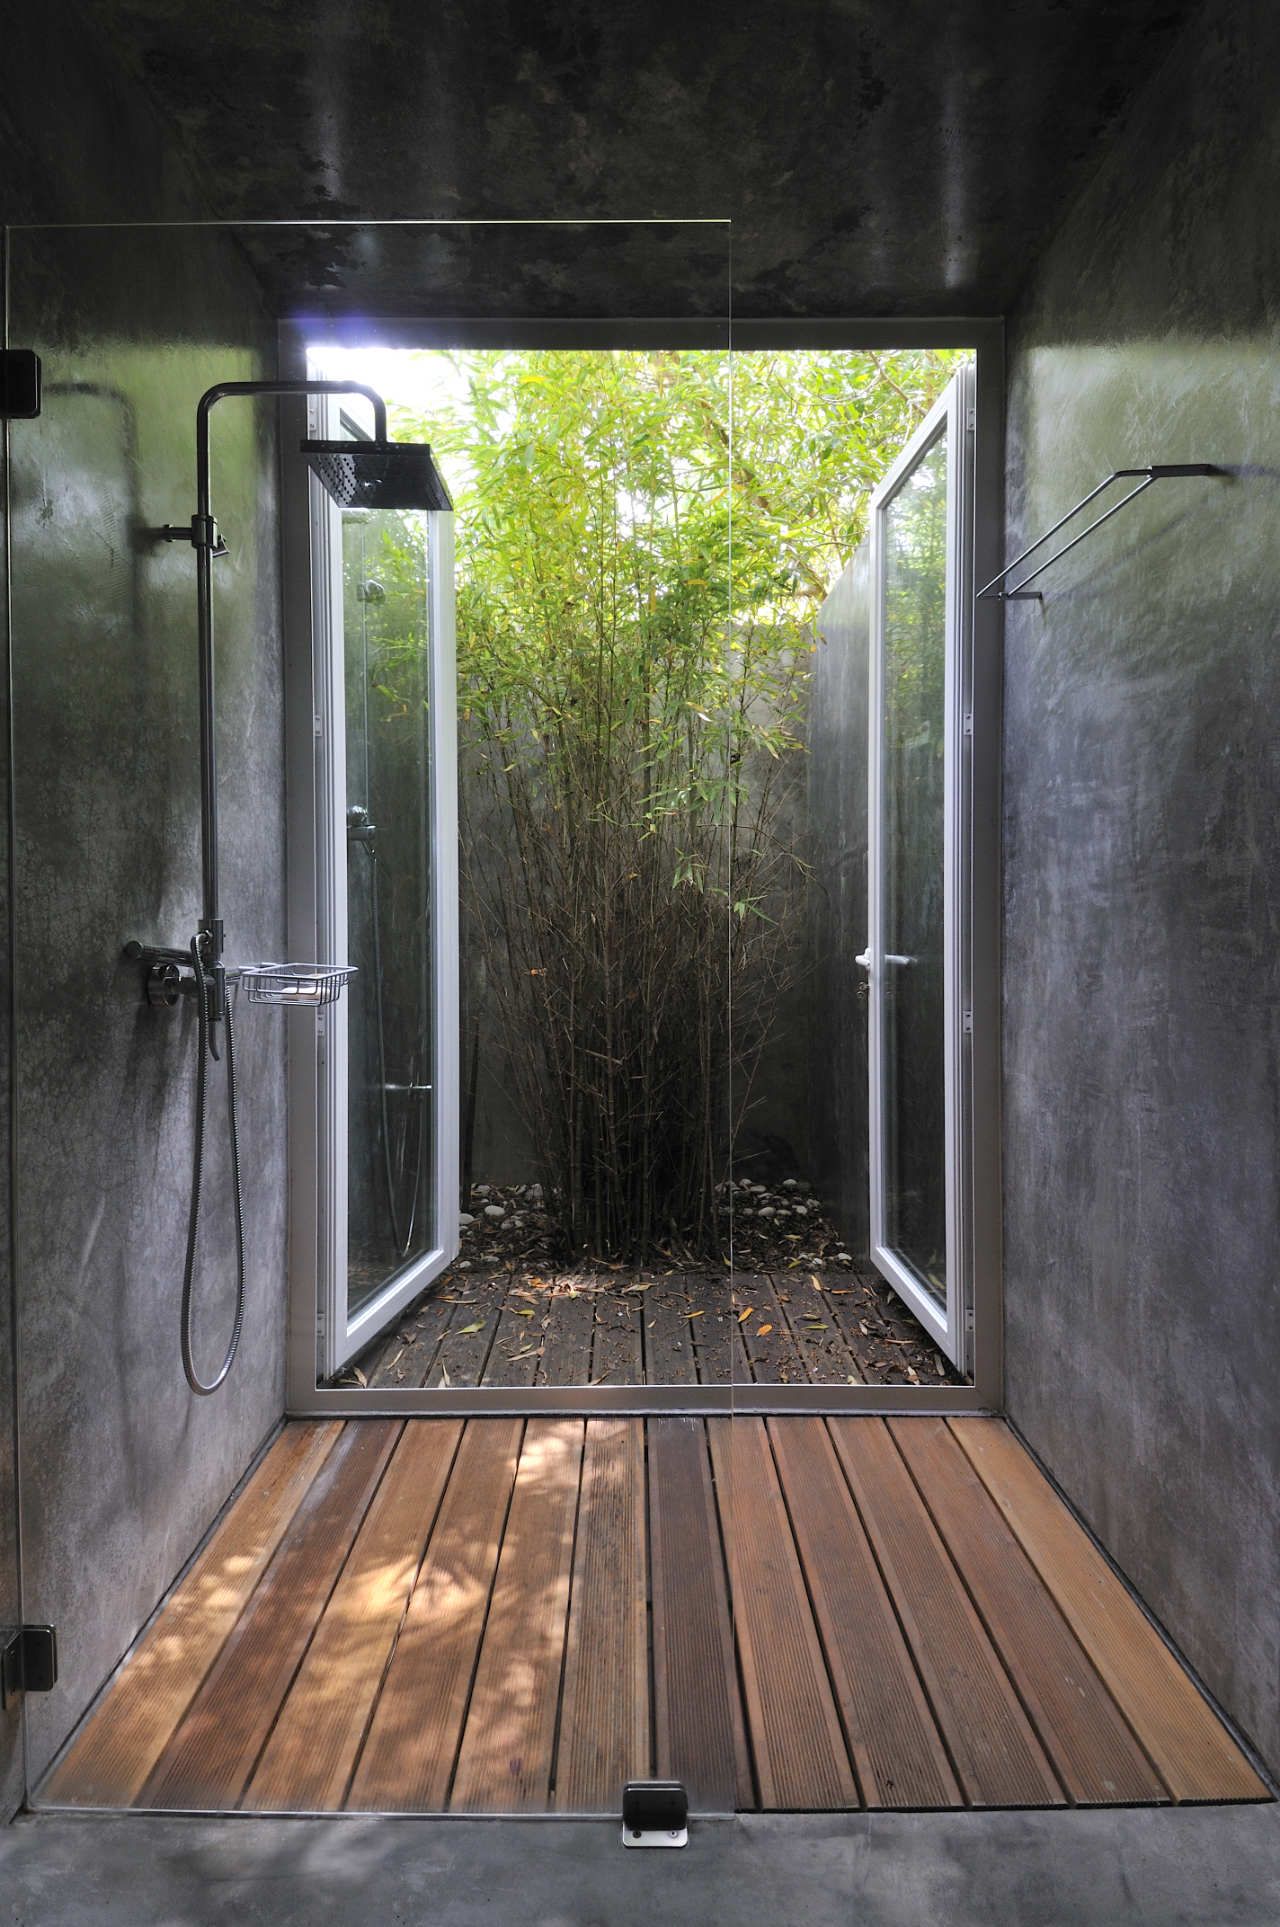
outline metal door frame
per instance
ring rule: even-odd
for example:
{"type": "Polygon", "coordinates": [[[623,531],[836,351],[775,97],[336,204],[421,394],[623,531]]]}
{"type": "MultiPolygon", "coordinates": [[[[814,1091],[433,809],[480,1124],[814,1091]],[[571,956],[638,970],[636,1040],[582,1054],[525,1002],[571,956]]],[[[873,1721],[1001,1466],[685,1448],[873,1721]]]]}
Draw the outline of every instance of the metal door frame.
{"type": "MultiPolygon", "coordinates": [[[[968,1068],[964,1118],[972,1284],[971,1383],[963,1386],[846,1385],[625,1387],[333,1388],[316,1385],[314,1196],[300,1158],[291,1158],[291,1290],[286,1403],[291,1416],[800,1412],[962,1414],[1001,1411],[1004,1405],[1000,1149],[1000,780],[1003,608],[991,599],[974,607],[970,700],[972,722],[967,957],[973,1029],[967,1036],[968,1068]]],[[[796,348],[867,350],[963,348],[974,349],[974,524],[972,570],[983,581],[1001,566],[1003,534],[1005,353],[1001,318],[851,319],[732,322],[732,350],[796,348]]],[[[411,347],[726,347],[728,321],[626,320],[549,322],[526,318],[425,320],[362,316],[359,336],[372,345],[411,347]]],[[[310,623],[299,618],[297,560],[307,535],[286,501],[286,585],[287,706],[291,798],[311,785],[312,731],[310,623]]],[[[286,359],[311,342],[351,342],[355,328],[349,318],[289,324],[282,330],[286,359]]],[[[290,931],[299,912],[305,929],[311,885],[295,860],[297,807],[291,802],[290,931]]],[[[294,1059],[305,1072],[315,1040],[291,1039],[290,1109],[307,1086],[305,1075],[295,1082],[294,1059]]],[[[301,609],[310,607],[304,572],[301,609]]]]}
{"type": "Polygon", "coordinates": [[[903,450],[871,498],[871,623],[868,780],[868,947],[864,955],[870,984],[869,1117],[871,1257],[878,1269],[958,1368],[966,1369],[972,1319],[971,1204],[966,1185],[968,1055],[965,1043],[973,1021],[969,1000],[969,920],[970,672],[973,595],[971,466],[976,424],[971,368],[958,373],[903,450]],[[944,1146],[946,1297],[943,1308],[887,1240],[887,1084],[885,1003],[891,965],[885,947],[886,885],[884,622],[886,578],[885,517],[907,481],[940,443],[947,451],[943,814],[944,1146]]]}

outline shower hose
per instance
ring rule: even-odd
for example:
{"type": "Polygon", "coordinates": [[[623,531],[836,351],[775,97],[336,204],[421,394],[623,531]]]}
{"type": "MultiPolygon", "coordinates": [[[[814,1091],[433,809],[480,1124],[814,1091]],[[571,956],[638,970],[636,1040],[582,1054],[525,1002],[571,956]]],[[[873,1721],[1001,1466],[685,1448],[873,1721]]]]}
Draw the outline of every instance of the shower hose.
{"type": "Polygon", "coordinates": [[[193,1285],[200,1215],[207,1113],[208,1063],[219,1059],[209,1018],[207,978],[198,936],[191,939],[190,950],[195,980],[198,1027],[198,1055],[196,1109],[193,1143],[193,1169],[181,1311],[181,1345],[184,1374],[193,1393],[208,1397],[223,1384],[234,1362],[241,1337],[245,1305],[245,1266],[243,1212],[237,1130],[233,1023],[230,1000],[224,1000],[225,1038],[230,1155],[236,1244],[237,1283],[234,1322],[221,1366],[212,1380],[202,1380],[195,1366],[192,1341],[193,1285]]]}

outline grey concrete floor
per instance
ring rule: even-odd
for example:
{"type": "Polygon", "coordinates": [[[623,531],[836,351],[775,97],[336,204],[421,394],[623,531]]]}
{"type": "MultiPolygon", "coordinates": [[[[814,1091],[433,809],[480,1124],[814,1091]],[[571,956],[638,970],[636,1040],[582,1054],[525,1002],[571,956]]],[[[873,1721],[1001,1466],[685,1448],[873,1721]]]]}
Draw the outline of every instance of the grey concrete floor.
{"type": "Polygon", "coordinates": [[[685,1852],[625,1852],[613,1825],[600,1822],[230,1818],[46,1814],[22,1817],[0,1835],[0,1920],[10,1927],[191,1927],[229,1919],[244,1927],[490,1927],[817,1927],[1197,1927],[1275,1927],[1280,1920],[1280,1807],[923,1815],[759,1816],[700,1824],[685,1852]]]}

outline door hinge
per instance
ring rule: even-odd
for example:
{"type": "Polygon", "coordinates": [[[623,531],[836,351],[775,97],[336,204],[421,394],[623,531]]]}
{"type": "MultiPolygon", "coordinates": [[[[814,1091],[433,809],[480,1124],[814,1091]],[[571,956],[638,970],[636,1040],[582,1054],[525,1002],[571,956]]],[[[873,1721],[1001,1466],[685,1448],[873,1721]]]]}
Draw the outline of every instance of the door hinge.
{"type": "Polygon", "coordinates": [[[41,411],[41,360],[34,350],[7,348],[0,351],[0,418],[7,420],[26,420],[39,418],[41,411]]]}
{"type": "Polygon", "coordinates": [[[965,1034],[972,1034],[974,1027],[973,1010],[964,1010],[962,1014],[962,1029],[965,1034]]]}
{"type": "Polygon", "coordinates": [[[56,1683],[58,1671],[56,1629],[50,1625],[32,1625],[10,1630],[0,1635],[0,1706],[7,1707],[18,1693],[50,1692],[56,1683]]]}

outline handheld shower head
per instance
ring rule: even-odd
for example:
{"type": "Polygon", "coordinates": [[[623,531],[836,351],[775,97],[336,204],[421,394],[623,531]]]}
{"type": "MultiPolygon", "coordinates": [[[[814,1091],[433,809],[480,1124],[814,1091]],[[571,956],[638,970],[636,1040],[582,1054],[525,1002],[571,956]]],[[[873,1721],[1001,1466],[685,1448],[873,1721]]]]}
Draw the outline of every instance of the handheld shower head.
{"type": "Polygon", "coordinates": [[[301,442],[301,451],[315,474],[340,509],[451,510],[452,502],[429,445],[376,440],[308,441],[301,442]]]}

